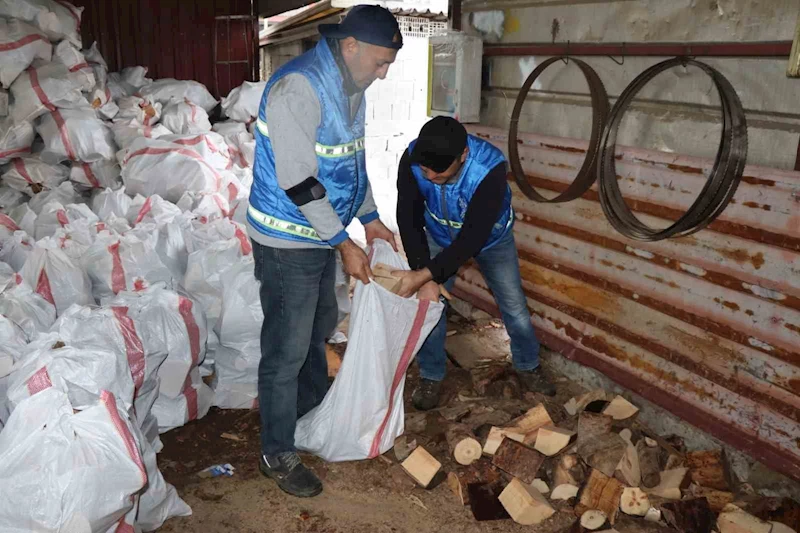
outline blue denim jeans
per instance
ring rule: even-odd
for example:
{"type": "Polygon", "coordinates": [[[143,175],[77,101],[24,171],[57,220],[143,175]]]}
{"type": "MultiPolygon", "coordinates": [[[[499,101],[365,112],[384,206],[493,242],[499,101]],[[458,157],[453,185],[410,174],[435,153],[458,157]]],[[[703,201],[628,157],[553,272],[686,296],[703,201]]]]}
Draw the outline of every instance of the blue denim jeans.
{"type": "MultiPolygon", "coordinates": [[[[539,353],[540,345],[535,333],[528,310],[526,297],[522,289],[518,255],[513,234],[510,230],[505,237],[491,248],[480,253],[475,258],[482,274],[497,303],[510,339],[514,369],[525,371],[539,367],[539,353]]],[[[445,344],[447,328],[445,312],[439,322],[427,339],[416,356],[422,378],[437,381],[443,380],[446,372],[446,361],[445,344]]],[[[428,238],[432,258],[441,252],[442,248],[428,238]]],[[[452,289],[456,277],[452,277],[444,284],[448,290],[452,289]]]]}
{"type": "Polygon", "coordinates": [[[294,450],[294,436],[297,419],[321,403],[328,389],[327,365],[325,353],[326,336],[336,327],[338,310],[335,294],[335,251],[328,249],[281,249],[264,246],[253,241],[256,277],[260,283],[260,299],[265,318],[261,333],[261,358],[258,371],[258,386],[261,427],[261,449],[263,454],[271,455],[294,450]]]}

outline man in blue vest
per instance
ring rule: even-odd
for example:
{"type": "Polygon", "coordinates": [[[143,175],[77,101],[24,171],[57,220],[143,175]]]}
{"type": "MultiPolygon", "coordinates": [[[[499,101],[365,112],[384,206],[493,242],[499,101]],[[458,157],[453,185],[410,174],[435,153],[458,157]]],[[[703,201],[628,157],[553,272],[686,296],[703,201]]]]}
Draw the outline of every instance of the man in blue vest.
{"type": "Polygon", "coordinates": [[[349,237],[345,229],[355,217],[364,225],[368,243],[379,237],[394,244],[394,236],[380,221],[367,177],[364,148],[365,116],[364,92],[373,81],[384,78],[403,43],[397,20],[388,10],[374,6],[356,6],[340,24],[319,26],[323,40],[312,50],[282,66],[270,79],[263,94],[257,122],[254,179],[247,216],[248,232],[254,244],[255,274],[261,284],[260,297],[265,319],[262,329],[258,387],[261,424],[261,473],[275,480],[282,490],[299,497],[319,495],[323,487],[317,476],[302,464],[294,448],[295,421],[322,402],[328,386],[325,341],[336,325],[338,312],[335,291],[336,250],[340,251],[345,272],[368,284],[371,274],[367,255],[349,237]]]}
{"type": "MultiPolygon", "coordinates": [[[[510,338],[513,363],[521,382],[528,390],[553,395],[556,391],[539,366],[539,343],[535,334],[521,282],[518,256],[513,233],[514,214],[511,204],[511,191],[506,178],[506,162],[501,151],[489,143],[467,133],[456,119],[436,116],[423,127],[417,140],[411,143],[401,159],[398,174],[398,195],[397,218],[403,244],[412,272],[397,272],[403,279],[399,294],[407,297],[417,292],[419,298],[437,299],[441,283],[448,289],[452,288],[458,268],[474,256],[496,300],[510,338]]],[[[440,385],[445,376],[446,362],[445,346],[446,318],[444,312],[440,321],[417,354],[421,380],[412,397],[415,408],[428,411],[438,405],[440,385]]]]}

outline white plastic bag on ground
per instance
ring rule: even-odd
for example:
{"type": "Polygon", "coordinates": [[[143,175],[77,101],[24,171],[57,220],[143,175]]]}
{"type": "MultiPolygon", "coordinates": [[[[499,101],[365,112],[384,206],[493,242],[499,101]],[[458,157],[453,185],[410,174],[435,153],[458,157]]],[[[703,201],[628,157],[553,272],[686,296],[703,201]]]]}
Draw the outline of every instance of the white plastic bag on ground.
{"type": "MultiPolygon", "coordinates": [[[[403,433],[404,423],[403,395],[406,371],[416,353],[438,321],[444,308],[442,303],[399,297],[373,282],[367,285],[356,284],[348,337],[349,341],[342,365],[332,386],[321,404],[298,421],[295,436],[295,444],[298,449],[308,451],[330,462],[373,458],[392,448],[395,438],[403,433]]],[[[409,269],[408,265],[385,241],[375,241],[370,264],[383,263],[398,269],[409,269]]]]}
{"type": "Polygon", "coordinates": [[[69,177],[70,180],[77,184],[87,188],[98,189],[110,188],[115,189],[120,188],[122,184],[120,179],[121,169],[116,160],[102,160],[90,163],[73,162],[69,177]]]}
{"type": "Polygon", "coordinates": [[[205,357],[208,332],[205,316],[199,306],[190,299],[158,286],[154,286],[139,292],[124,292],[104,305],[127,307],[129,316],[141,325],[140,335],[144,343],[162,343],[156,346],[145,346],[145,350],[164,351],[169,355],[159,369],[160,387],[161,396],[175,398],[181,394],[190,371],[198,366],[205,357]]]}
{"type": "Polygon", "coordinates": [[[0,530],[10,533],[45,532],[80,532],[133,531],[132,524],[123,525],[127,514],[135,508],[138,494],[147,484],[146,469],[128,417],[111,393],[104,391],[88,409],[75,413],[66,394],[50,386],[21,403],[11,416],[0,437],[0,477],[3,481],[4,496],[0,501],[0,530]]]}
{"type": "Polygon", "coordinates": [[[48,38],[32,26],[20,20],[14,19],[7,20],[0,17],[0,64],[4,66],[0,71],[0,85],[7,90],[21,73],[29,67],[35,58],[39,58],[45,61],[51,61],[52,47],[48,38]]]}
{"type": "Polygon", "coordinates": [[[161,123],[171,131],[177,134],[195,134],[211,131],[211,125],[206,112],[202,107],[186,99],[182,102],[172,102],[165,107],[161,118],[161,123]]]}
{"type": "Polygon", "coordinates": [[[213,405],[223,409],[253,409],[258,407],[258,361],[236,350],[220,345],[215,352],[215,368],[212,386],[214,397],[213,405]]]}
{"type": "Polygon", "coordinates": [[[138,439],[142,444],[142,455],[147,474],[148,482],[145,492],[139,497],[139,509],[136,516],[135,525],[145,531],[154,531],[158,529],[170,518],[180,516],[190,516],[192,512],[191,508],[180,498],[175,488],[164,480],[163,476],[158,468],[156,451],[143,435],[138,439]]]}
{"type": "Polygon", "coordinates": [[[119,110],[118,114],[116,118],[121,120],[134,121],[138,124],[144,126],[154,126],[159,120],[162,113],[162,103],[154,101],[152,97],[132,96],[126,96],[119,99],[117,103],[119,110]]]}
{"type": "Polygon", "coordinates": [[[192,80],[179,80],[168,78],[164,78],[156,81],[144,87],[139,91],[142,96],[152,96],[153,99],[166,105],[172,101],[182,102],[186,99],[203,108],[208,114],[218,103],[203,84],[192,80]]]}
{"type": "Polygon", "coordinates": [[[245,81],[242,85],[233,89],[226,98],[222,99],[221,105],[223,113],[228,117],[239,122],[247,123],[256,120],[263,93],[266,87],[267,82],[251,82],[245,81]]]}
{"type": "Polygon", "coordinates": [[[16,274],[14,283],[0,293],[0,313],[8,318],[18,325],[29,339],[33,339],[37,334],[47,332],[56,319],[56,312],[55,307],[38,294],[32,291],[30,287],[22,281],[22,277],[16,274]]]}
{"type": "Polygon", "coordinates": [[[30,23],[38,28],[48,36],[52,42],[56,42],[65,39],[77,47],[81,47],[80,29],[81,15],[84,7],[79,8],[64,0],[0,0],[0,16],[20,19],[30,23]]]}
{"type": "Polygon", "coordinates": [[[151,411],[158,420],[159,432],[163,433],[184,425],[188,422],[202,418],[207,414],[214,400],[214,394],[211,388],[204,383],[200,376],[199,368],[194,368],[187,377],[177,397],[171,398],[164,394],[159,395],[151,411]]]}
{"type": "Polygon", "coordinates": [[[46,161],[57,162],[65,160],[91,162],[114,159],[117,149],[112,133],[106,124],[98,118],[94,110],[90,107],[85,107],[78,109],[61,109],[45,115],[39,119],[36,130],[45,142],[45,148],[41,158],[46,161]]]}
{"type": "Polygon", "coordinates": [[[138,238],[130,233],[122,236],[112,235],[108,232],[101,232],[84,257],[84,265],[92,283],[92,291],[95,298],[99,301],[113,296],[123,291],[135,291],[162,281],[168,289],[173,286],[172,273],[161,261],[153,245],[138,238]]]}
{"type": "Polygon", "coordinates": [[[172,132],[160,124],[153,126],[144,126],[129,120],[115,120],[110,126],[116,143],[120,149],[124,150],[128,149],[135,140],[142,137],[155,139],[165,135],[171,135],[172,132]]]}
{"type": "Polygon", "coordinates": [[[125,217],[131,204],[131,199],[125,192],[123,188],[114,190],[107,188],[95,195],[91,202],[92,209],[102,221],[107,222],[112,215],[118,217],[125,217]]]}
{"type": "Polygon", "coordinates": [[[45,162],[36,156],[26,156],[13,159],[8,169],[2,176],[2,180],[10,186],[31,196],[43,191],[56,188],[69,177],[69,169],[62,165],[53,165],[45,162]]]}
{"type": "Polygon", "coordinates": [[[15,157],[19,157],[26,154],[30,154],[35,134],[33,126],[30,122],[25,122],[17,123],[10,116],[0,120],[0,164],[5,164],[15,157]]]}
{"type": "Polygon", "coordinates": [[[187,147],[159,140],[139,138],[130,145],[122,169],[122,178],[128,194],[139,194],[146,196],[158,195],[171,202],[177,202],[186,191],[202,192],[217,192],[222,184],[222,175],[193,150],[187,147]],[[152,177],[158,175],[158,180],[152,177]]]}
{"type": "Polygon", "coordinates": [[[86,305],[95,304],[91,289],[91,282],[82,267],[74,263],[59,246],[57,240],[46,238],[37,242],[20,273],[24,281],[46,300],[55,306],[59,314],[65,311],[72,304],[86,305]]]}
{"type": "Polygon", "coordinates": [[[87,105],[85,98],[81,92],[81,87],[78,82],[71,77],[68,69],[64,64],[52,62],[44,64],[35,68],[31,67],[20,75],[10,87],[10,92],[14,99],[10,109],[9,116],[16,122],[31,121],[57,108],[62,109],[68,109],[87,105]]]}

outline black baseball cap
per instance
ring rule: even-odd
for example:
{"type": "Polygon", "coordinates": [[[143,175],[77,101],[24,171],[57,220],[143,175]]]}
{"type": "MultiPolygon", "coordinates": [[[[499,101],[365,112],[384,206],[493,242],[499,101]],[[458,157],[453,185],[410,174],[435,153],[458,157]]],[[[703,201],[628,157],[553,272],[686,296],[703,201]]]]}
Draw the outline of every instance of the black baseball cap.
{"type": "Polygon", "coordinates": [[[445,172],[456,159],[462,155],[467,145],[467,132],[463,125],[457,120],[451,117],[439,116],[432,119],[423,126],[410,156],[410,163],[418,164],[437,172],[445,172]]]}
{"type": "Polygon", "coordinates": [[[353,37],[359,41],[390,49],[398,50],[402,48],[403,41],[397,20],[391,12],[383,7],[371,5],[359,5],[352,8],[340,24],[324,24],[319,26],[319,31],[325,38],[342,39],[353,37]]]}

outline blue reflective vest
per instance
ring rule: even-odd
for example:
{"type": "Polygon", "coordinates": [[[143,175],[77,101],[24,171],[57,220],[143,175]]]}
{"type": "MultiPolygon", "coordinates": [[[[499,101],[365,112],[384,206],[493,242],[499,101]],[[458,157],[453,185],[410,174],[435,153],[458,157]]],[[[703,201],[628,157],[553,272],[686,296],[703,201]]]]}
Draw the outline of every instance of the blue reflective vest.
{"type": "MultiPolygon", "coordinates": [[[[426,228],[429,234],[438,245],[444,248],[451,244],[461,229],[468,206],[477,188],[489,172],[498,165],[505,162],[502,152],[490,143],[469,134],[467,144],[469,152],[457,181],[438,186],[427,179],[419,165],[411,165],[412,172],[425,200],[425,214],[426,228]]],[[[511,189],[507,184],[502,210],[487,241],[481,250],[489,249],[508,233],[513,226],[514,217],[511,202],[511,189]]],[[[408,152],[412,153],[416,140],[409,144],[408,152]]]]}
{"type": "Polygon", "coordinates": [[[324,38],[316,47],[281,67],[270,79],[262,96],[256,130],[256,154],[254,166],[254,179],[247,216],[249,223],[259,232],[270,237],[295,241],[325,244],[298,208],[278,184],[270,135],[280,135],[280,132],[270,132],[267,127],[266,103],[268,95],[273,85],[288,74],[300,74],[306,77],[316,92],[321,108],[321,123],[317,130],[316,147],[318,166],[317,180],[325,186],[328,199],[345,227],[352,221],[364,200],[368,184],[364,148],[365,114],[365,99],[363,99],[352,123],[350,101],[343,87],[343,79],[332,52],[324,38]]]}

